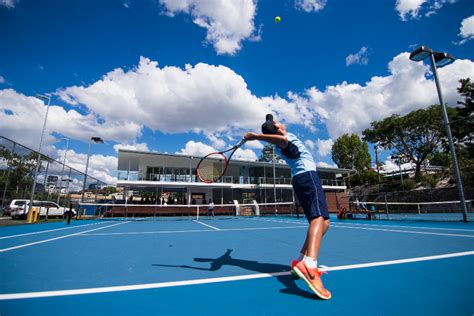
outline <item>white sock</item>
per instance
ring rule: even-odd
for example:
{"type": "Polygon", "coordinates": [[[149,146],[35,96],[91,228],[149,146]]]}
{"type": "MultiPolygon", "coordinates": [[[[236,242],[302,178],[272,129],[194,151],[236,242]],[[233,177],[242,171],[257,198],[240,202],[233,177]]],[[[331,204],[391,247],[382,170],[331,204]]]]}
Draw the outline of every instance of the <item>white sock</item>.
{"type": "Polygon", "coordinates": [[[299,255],[297,259],[297,261],[299,261],[303,260],[305,255],[301,253],[299,253],[299,255]]]}
{"type": "Polygon", "coordinates": [[[305,255],[304,257],[304,261],[307,267],[311,269],[317,268],[317,260],[314,259],[316,258],[312,258],[305,255]]]}

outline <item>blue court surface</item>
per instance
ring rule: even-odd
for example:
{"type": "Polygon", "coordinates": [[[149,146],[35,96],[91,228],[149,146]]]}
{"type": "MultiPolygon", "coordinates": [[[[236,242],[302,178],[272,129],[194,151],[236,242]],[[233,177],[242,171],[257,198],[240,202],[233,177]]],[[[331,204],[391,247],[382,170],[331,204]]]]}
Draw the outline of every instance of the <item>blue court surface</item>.
{"type": "Polygon", "coordinates": [[[323,241],[318,263],[329,273],[323,276],[324,285],[332,292],[333,299],[326,301],[316,298],[301,280],[296,279],[289,273],[291,260],[297,256],[307,228],[305,220],[280,217],[213,219],[143,222],[115,221],[79,221],[67,226],[64,222],[6,227],[0,229],[0,259],[1,265],[0,300],[0,316],[15,315],[474,315],[474,223],[445,223],[374,221],[339,221],[333,217],[330,229],[323,241]]]}

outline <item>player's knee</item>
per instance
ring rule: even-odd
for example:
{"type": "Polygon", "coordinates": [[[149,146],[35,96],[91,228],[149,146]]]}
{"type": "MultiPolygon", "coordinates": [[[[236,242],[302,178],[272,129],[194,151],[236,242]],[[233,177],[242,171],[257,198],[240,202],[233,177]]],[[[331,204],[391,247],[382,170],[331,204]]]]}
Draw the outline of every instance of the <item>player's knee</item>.
{"type": "Polygon", "coordinates": [[[324,223],[324,227],[326,231],[330,228],[330,221],[329,220],[325,220],[324,223]]]}

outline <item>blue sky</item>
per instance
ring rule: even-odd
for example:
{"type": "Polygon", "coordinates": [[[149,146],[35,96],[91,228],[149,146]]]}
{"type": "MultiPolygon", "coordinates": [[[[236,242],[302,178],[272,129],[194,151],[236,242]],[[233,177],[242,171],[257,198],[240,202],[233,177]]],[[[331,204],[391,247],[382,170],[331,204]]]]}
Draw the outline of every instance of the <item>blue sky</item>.
{"type": "MultiPolygon", "coordinates": [[[[116,165],[117,149],[121,147],[172,153],[203,154],[211,148],[221,149],[233,143],[247,130],[258,130],[265,113],[272,112],[306,142],[321,166],[332,166],[330,146],[343,133],[361,133],[371,122],[395,113],[402,114],[437,103],[437,95],[426,65],[409,61],[406,54],[421,44],[453,54],[458,61],[440,70],[440,75],[448,104],[455,105],[458,98],[455,88],[460,77],[474,77],[473,48],[474,8],[470,0],[400,0],[396,1],[284,0],[280,1],[154,0],[56,1],[0,0],[0,134],[37,149],[45,111],[45,104],[33,97],[38,93],[51,93],[53,97],[49,116],[45,151],[58,158],[64,155],[62,137],[71,138],[67,161],[80,170],[84,169],[87,140],[92,136],[102,136],[106,141],[105,145],[94,146],[91,166],[93,175],[112,183],[116,165]],[[283,19],[280,23],[273,22],[276,15],[283,19]]],[[[243,149],[239,157],[252,159],[260,155],[261,144],[252,144],[243,149]]],[[[382,153],[382,161],[389,155],[382,153]]]]}

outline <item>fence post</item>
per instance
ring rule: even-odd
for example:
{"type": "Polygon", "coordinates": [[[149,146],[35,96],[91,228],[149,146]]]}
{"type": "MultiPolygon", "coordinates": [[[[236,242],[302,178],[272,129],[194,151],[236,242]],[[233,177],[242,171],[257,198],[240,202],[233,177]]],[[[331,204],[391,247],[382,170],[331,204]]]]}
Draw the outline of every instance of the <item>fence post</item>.
{"type": "Polygon", "coordinates": [[[385,205],[387,217],[387,220],[390,220],[388,206],[387,197],[386,192],[384,195],[385,205]]]}

